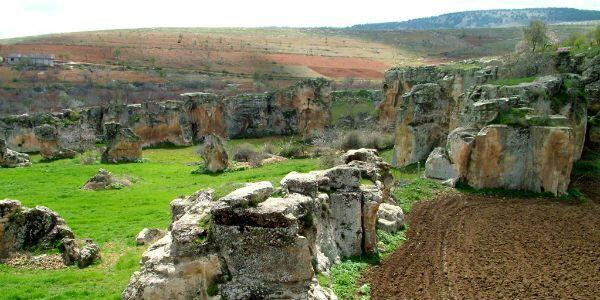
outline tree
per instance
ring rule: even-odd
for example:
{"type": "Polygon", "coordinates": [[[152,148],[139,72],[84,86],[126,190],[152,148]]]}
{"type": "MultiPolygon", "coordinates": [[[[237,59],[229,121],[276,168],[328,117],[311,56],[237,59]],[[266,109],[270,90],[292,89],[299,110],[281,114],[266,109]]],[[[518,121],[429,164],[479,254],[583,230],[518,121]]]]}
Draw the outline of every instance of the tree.
{"type": "Polygon", "coordinates": [[[547,32],[547,25],[543,22],[538,20],[534,20],[530,22],[528,27],[523,28],[523,36],[525,40],[532,48],[532,52],[535,52],[539,45],[540,46],[545,48],[548,44],[549,38],[547,32]]]}
{"type": "Polygon", "coordinates": [[[592,40],[597,44],[595,45],[600,45],[600,25],[597,25],[595,29],[592,32],[592,40]]]}

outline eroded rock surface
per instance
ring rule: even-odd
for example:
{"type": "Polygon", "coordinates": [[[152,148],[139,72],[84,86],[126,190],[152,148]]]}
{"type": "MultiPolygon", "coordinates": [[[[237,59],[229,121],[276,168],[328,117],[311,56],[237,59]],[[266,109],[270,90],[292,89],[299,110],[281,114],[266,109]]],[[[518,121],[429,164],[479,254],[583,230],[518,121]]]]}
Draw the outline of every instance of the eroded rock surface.
{"type": "Polygon", "coordinates": [[[59,144],[60,143],[58,129],[54,126],[47,124],[40,125],[42,126],[35,127],[34,131],[35,135],[39,142],[40,146],[40,153],[43,159],[48,160],[60,159],[67,158],[74,158],[78,153],[74,150],[66,148],[59,144]]]}
{"type": "Polygon", "coordinates": [[[129,186],[132,184],[129,180],[125,179],[118,178],[108,171],[104,169],[100,169],[97,174],[96,174],[85,183],[82,189],[87,190],[94,190],[115,189],[119,189],[123,187],[129,186]]]}
{"type": "Polygon", "coordinates": [[[145,228],[137,234],[135,239],[137,245],[145,245],[150,244],[157,240],[161,238],[166,234],[163,230],[156,228],[145,228]]]}
{"type": "Polygon", "coordinates": [[[142,139],[138,136],[129,128],[124,127],[118,123],[106,123],[105,125],[106,135],[106,149],[103,153],[101,159],[102,163],[113,163],[132,162],[136,162],[140,160],[142,155],[142,139]]]}
{"type": "Polygon", "coordinates": [[[0,139],[0,167],[6,168],[25,167],[30,166],[31,162],[28,154],[21,153],[17,152],[7,148],[5,140],[0,139]]]}
{"type": "MultiPolygon", "coordinates": [[[[143,256],[141,270],[135,273],[123,295],[124,299],[186,299],[193,298],[208,299],[213,296],[231,299],[337,299],[328,288],[319,286],[315,276],[316,272],[327,272],[333,264],[340,262],[342,257],[377,252],[377,230],[379,208],[384,199],[383,185],[361,185],[361,174],[367,170],[385,169],[380,160],[372,157],[373,151],[364,150],[359,153],[347,153],[346,158],[353,157],[350,163],[366,157],[380,163],[363,169],[346,164],[327,170],[317,171],[306,174],[290,173],[281,182],[281,194],[274,195],[275,190],[270,182],[251,183],[214,202],[212,191],[200,191],[186,199],[176,199],[171,203],[172,221],[165,236],[150,247],[143,256]]],[[[401,221],[397,210],[389,206],[384,214],[390,229],[399,228],[401,221]]],[[[385,178],[384,174],[377,174],[377,178],[385,178]]]]}
{"type": "Polygon", "coordinates": [[[213,173],[225,171],[229,166],[228,156],[224,146],[222,137],[212,134],[211,134],[204,137],[204,142],[202,146],[201,153],[202,157],[204,160],[206,170],[213,173]]]}

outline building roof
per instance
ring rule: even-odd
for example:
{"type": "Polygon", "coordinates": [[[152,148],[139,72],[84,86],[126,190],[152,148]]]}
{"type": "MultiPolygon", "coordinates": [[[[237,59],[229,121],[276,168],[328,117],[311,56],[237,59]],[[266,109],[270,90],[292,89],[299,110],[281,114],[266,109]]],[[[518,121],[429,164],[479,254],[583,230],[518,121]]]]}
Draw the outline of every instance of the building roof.
{"type": "Polygon", "coordinates": [[[34,54],[26,54],[16,53],[12,53],[7,55],[7,58],[21,58],[40,59],[54,59],[54,55],[52,54],[42,54],[38,53],[34,54]]]}

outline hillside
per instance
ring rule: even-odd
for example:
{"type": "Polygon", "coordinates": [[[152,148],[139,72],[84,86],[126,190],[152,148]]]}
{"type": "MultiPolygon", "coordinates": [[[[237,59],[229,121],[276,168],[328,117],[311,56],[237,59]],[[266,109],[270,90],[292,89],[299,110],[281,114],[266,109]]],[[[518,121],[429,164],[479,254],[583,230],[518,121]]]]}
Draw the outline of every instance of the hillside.
{"type": "Polygon", "coordinates": [[[437,16],[416,19],[400,22],[392,22],[356,25],[351,27],[352,29],[363,30],[395,30],[404,29],[421,30],[444,29],[473,28],[488,28],[501,27],[522,26],[527,24],[531,20],[536,19],[552,24],[566,22],[576,22],[600,20],[600,11],[594,10],[583,10],[571,8],[531,8],[529,9],[509,9],[468,11],[445,14],[437,16]]]}

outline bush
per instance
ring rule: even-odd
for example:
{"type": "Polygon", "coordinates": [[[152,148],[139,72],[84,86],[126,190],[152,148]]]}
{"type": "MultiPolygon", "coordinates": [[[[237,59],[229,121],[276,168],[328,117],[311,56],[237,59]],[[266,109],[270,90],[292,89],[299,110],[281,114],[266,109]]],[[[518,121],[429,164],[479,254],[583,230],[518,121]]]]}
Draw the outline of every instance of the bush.
{"type": "Polygon", "coordinates": [[[336,161],[338,157],[338,155],[335,151],[329,150],[330,151],[323,152],[320,157],[319,162],[319,166],[324,169],[332,168],[334,166],[336,161]]]}
{"type": "Polygon", "coordinates": [[[232,159],[238,162],[248,162],[255,161],[259,155],[259,154],[252,145],[248,144],[249,143],[245,143],[235,147],[232,152],[232,159]]]}
{"type": "Polygon", "coordinates": [[[279,155],[287,158],[300,158],[305,156],[304,149],[303,145],[297,143],[291,142],[282,145],[282,147],[279,153],[279,155]]]}
{"type": "Polygon", "coordinates": [[[358,149],[362,147],[362,142],[360,134],[358,131],[350,131],[341,138],[340,145],[340,149],[345,150],[358,149]]]}
{"type": "Polygon", "coordinates": [[[264,153],[273,155],[273,154],[277,153],[277,149],[276,148],[271,142],[267,142],[262,148],[262,152],[264,153]]]}
{"type": "Polygon", "coordinates": [[[91,151],[86,151],[80,155],[80,164],[85,165],[91,165],[97,163],[100,159],[100,154],[98,151],[94,150],[89,150],[91,151]]]}

